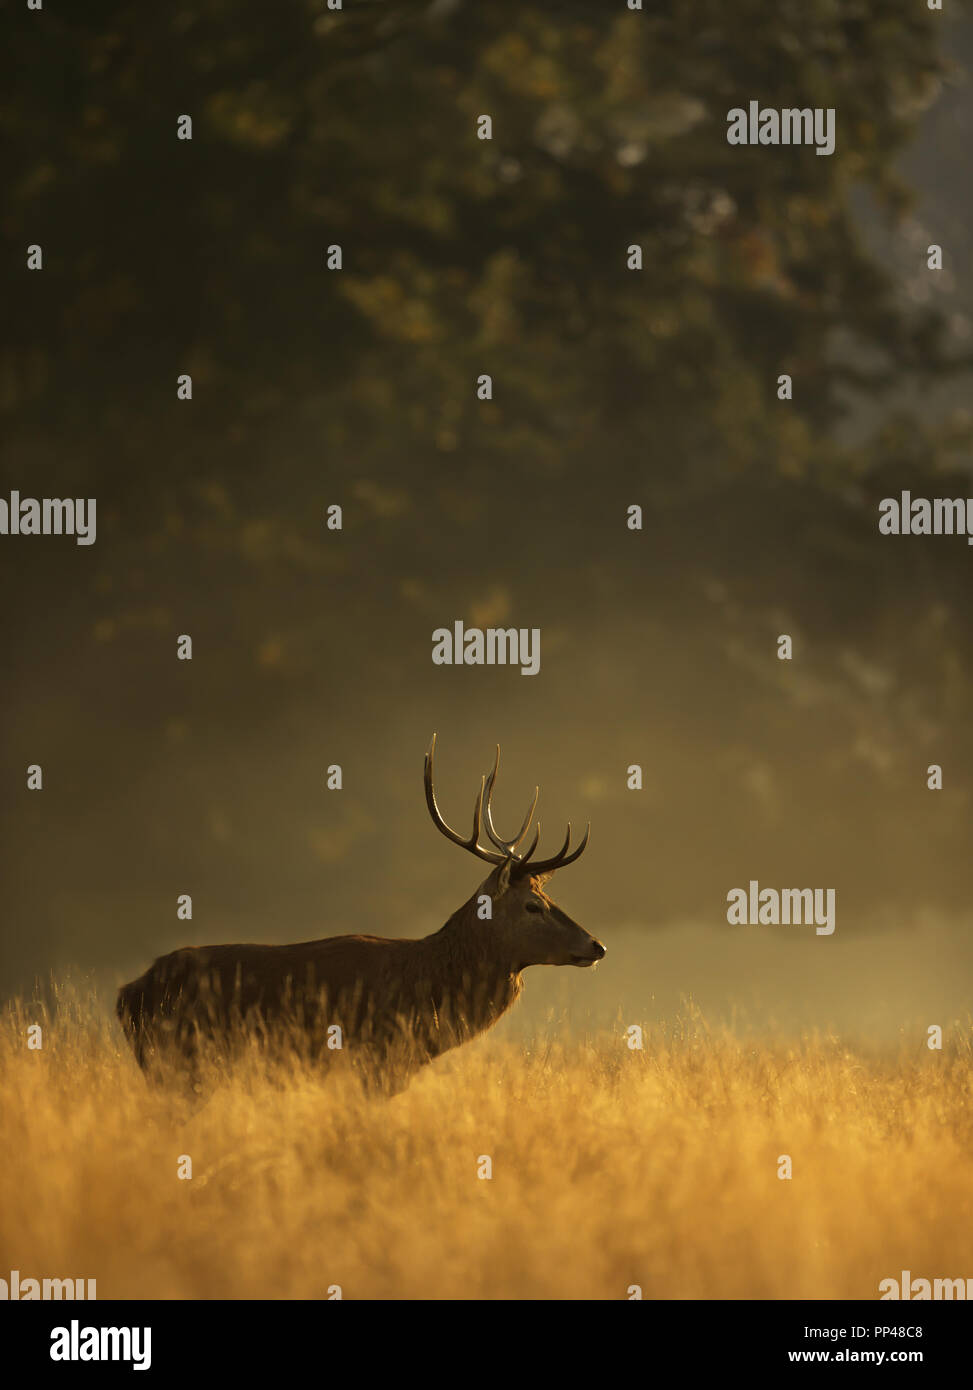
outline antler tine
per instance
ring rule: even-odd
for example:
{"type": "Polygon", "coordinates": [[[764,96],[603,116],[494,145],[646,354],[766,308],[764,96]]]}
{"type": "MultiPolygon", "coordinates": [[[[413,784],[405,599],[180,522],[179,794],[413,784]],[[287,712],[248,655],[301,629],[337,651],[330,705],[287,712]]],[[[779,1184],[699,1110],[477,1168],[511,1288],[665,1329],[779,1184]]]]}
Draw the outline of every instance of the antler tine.
{"type": "Polygon", "coordinates": [[[486,779],[481,777],[481,785],[474,809],[473,834],[468,840],[450,827],[445,821],[436,802],[433,783],[433,764],[436,736],[434,732],[424,763],[424,785],[427,804],[434,824],[450,841],[468,850],[477,857],[495,865],[503,864],[508,856],[495,854],[478,845],[482,808],[486,779]]]}
{"type": "MultiPolygon", "coordinates": [[[[499,767],[500,748],[498,743],[496,751],[495,763],[486,783],[486,799],[484,809],[484,823],[488,835],[495,846],[503,851],[505,856],[521,863],[524,857],[516,855],[516,849],[527,835],[536,807],[539,795],[539,788],[535,787],[534,797],[519,832],[512,840],[506,841],[501,838],[496,831],[492,815],[492,795],[499,767]]],[[[537,835],[530,852],[536,847],[537,835]]]]}
{"type": "Polygon", "coordinates": [[[531,856],[536,849],[539,841],[540,833],[540,822],[538,821],[535,830],[533,839],[528,849],[517,857],[517,862],[522,865],[526,865],[531,856]]]}
{"type": "Polygon", "coordinates": [[[583,837],[577,849],[572,854],[566,854],[570,844],[571,828],[569,821],[565,840],[561,848],[556,855],[550,858],[525,865],[532,876],[552,871],[563,867],[577,860],[587,845],[590,832],[590,821],[587,826],[583,837]]]}
{"type": "Polygon", "coordinates": [[[485,786],[485,777],[481,776],[481,781],[479,789],[474,802],[472,842],[474,846],[478,844],[480,833],[483,801],[485,786]]]}

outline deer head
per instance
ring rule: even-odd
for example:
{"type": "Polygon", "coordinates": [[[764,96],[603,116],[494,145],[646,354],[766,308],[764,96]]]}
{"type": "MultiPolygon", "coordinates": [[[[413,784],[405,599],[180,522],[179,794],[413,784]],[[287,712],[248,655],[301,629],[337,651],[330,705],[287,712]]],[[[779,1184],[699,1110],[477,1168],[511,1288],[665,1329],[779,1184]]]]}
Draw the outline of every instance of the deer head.
{"type": "Polygon", "coordinates": [[[503,840],[496,831],[492,811],[492,797],[499,768],[499,745],[492,772],[483,778],[475,801],[472,836],[465,838],[446,824],[436,801],[433,782],[434,734],[425,759],[424,781],[427,804],[434,824],[448,839],[495,867],[474,896],[488,895],[493,902],[493,918],[476,924],[493,937],[497,948],[515,971],[537,964],[592,966],[605,955],[605,947],[560,909],[544,891],[547,881],[556,870],[578,859],[588,843],[590,824],[577,848],[570,853],[571,828],[569,823],[562,848],[552,857],[537,861],[533,859],[540,837],[540,822],[536,826],[528,849],[519,849],[528,836],[539,796],[538,788],[518,833],[512,840],[503,840]],[[493,849],[479,844],[481,828],[485,830],[493,849]]]}

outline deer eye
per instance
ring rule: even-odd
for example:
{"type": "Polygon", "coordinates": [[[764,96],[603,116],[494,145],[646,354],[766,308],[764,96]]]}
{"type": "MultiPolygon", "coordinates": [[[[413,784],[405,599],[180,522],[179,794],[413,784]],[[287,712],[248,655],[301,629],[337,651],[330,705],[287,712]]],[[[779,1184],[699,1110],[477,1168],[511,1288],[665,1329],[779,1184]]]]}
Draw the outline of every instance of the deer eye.
{"type": "Polygon", "coordinates": [[[525,910],[531,912],[539,912],[543,910],[541,904],[534,900],[528,900],[525,905],[525,910]]]}

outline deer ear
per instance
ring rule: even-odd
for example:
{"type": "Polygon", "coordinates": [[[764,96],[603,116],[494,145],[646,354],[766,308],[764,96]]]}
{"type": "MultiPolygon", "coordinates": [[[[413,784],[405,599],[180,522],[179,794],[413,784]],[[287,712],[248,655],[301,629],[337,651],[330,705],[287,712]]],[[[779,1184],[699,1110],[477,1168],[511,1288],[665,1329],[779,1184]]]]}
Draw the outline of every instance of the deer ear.
{"type": "Polygon", "coordinates": [[[500,868],[497,878],[497,891],[496,896],[501,896],[507,891],[510,885],[512,866],[511,860],[507,860],[500,868]]]}

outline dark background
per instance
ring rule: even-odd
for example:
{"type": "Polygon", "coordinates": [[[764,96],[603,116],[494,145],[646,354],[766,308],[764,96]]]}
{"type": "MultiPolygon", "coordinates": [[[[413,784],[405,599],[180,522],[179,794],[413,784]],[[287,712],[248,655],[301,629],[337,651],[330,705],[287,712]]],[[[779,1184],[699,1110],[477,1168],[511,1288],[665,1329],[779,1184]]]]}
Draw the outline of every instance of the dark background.
{"type": "Polygon", "coordinates": [[[650,933],[687,918],[725,933],[725,892],[738,884],[836,887],[840,940],[862,939],[881,963],[884,935],[937,911],[969,985],[971,601],[971,551],[962,539],[880,537],[876,503],[885,495],[970,495],[969,20],[915,3],[715,0],[627,15],[622,4],[348,0],[339,14],[320,1],[197,0],[158,6],[89,3],[7,14],[0,128],[3,144],[2,493],[98,497],[98,542],[87,549],[66,538],[2,537],[2,988],[11,992],[67,965],[121,976],[180,943],[239,939],[290,940],[357,930],[413,936],[435,929],[479,881],[472,861],[433,833],[421,798],[422,753],[436,728],[445,813],[465,830],[477,781],[501,741],[500,824],[514,826],[536,781],[547,846],[590,816],[591,848],[551,891],[610,946],[613,925],[650,933]],[[726,145],[726,111],[749,102],[836,108],[837,152],[726,145]],[[542,672],[432,666],[431,632],[453,623],[542,628],[542,672]],[[926,270],[928,243],[943,244],[946,270],[926,270]],[[193,894],[193,922],[175,920],[177,894],[193,894]],[[44,791],[26,791],[26,766],[43,765],[44,791]],[[44,271],[25,270],[28,244],[43,245],[44,271]],[[945,790],[926,790],[929,763],[944,765],[945,790]],[[193,402],[176,401],[176,377],[192,373],[193,402]],[[794,662],[776,660],[780,632],[794,636],[794,662]],[[625,790],[631,762],[644,766],[645,790],[625,790]],[[493,116],[493,142],[475,139],[478,114],[493,116]],[[491,373],[495,400],[478,402],[474,382],[491,373]],[[343,532],[323,525],[330,503],[344,507],[343,532]],[[644,531],[625,529],[629,504],[644,507],[644,531]],[[193,662],[175,660],[180,633],[193,636],[193,662]],[[642,244],[644,270],[626,270],[628,244],[642,244]],[[343,766],[344,790],[326,791],[325,769],[343,766]],[[776,399],[781,372],[794,376],[794,401],[776,399]],[[329,244],[343,246],[343,270],[325,269],[329,244]],[[176,140],[179,115],[193,116],[193,141],[176,140]]]}

